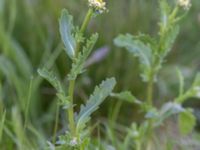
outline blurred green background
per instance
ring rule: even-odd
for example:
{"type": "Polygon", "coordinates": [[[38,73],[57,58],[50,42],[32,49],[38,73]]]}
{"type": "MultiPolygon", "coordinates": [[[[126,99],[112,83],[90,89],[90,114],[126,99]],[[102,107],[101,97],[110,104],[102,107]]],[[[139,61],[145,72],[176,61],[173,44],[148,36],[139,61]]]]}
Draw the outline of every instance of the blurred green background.
{"type": "MultiPolygon", "coordinates": [[[[0,99],[0,111],[1,117],[6,108],[6,122],[7,128],[5,137],[9,137],[4,139],[9,143],[9,138],[13,138],[12,133],[17,132],[11,121],[19,122],[27,119],[32,130],[36,129],[44,136],[48,138],[52,135],[57,105],[56,103],[55,90],[46,82],[38,76],[37,71],[38,68],[45,66],[54,71],[66,85],[68,84],[66,76],[70,69],[70,61],[65,54],[59,33],[58,24],[58,19],[63,8],[67,8],[70,13],[74,16],[74,21],[76,25],[80,25],[88,8],[86,0],[0,0],[0,99]],[[29,108],[27,108],[30,100],[29,108]]],[[[138,67],[138,61],[134,58],[124,49],[119,49],[113,45],[113,40],[119,33],[126,33],[137,34],[141,32],[147,33],[153,36],[157,34],[159,17],[158,0],[107,0],[107,6],[109,12],[93,19],[90,24],[87,33],[87,37],[91,33],[98,32],[100,36],[94,51],[106,45],[110,50],[107,56],[100,62],[90,65],[87,70],[82,76],[78,78],[78,82],[76,85],[75,98],[77,104],[83,103],[87,97],[93,90],[94,86],[107,77],[114,76],[117,80],[116,92],[129,89],[134,94],[141,99],[145,98],[145,89],[146,85],[140,79],[138,67]]],[[[190,85],[193,78],[200,69],[200,0],[193,0],[191,9],[188,14],[181,23],[181,30],[172,51],[168,57],[160,74],[159,81],[156,87],[155,101],[158,106],[163,102],[171,99],[177,95],[178,81],[176,74],[177,66],[184,74],[186,85],[190,85]]],[[[140,117],[135,106],[125,103],[121,104],[116,99],[111,100],[107,100],[98,111],[94,120],[113,117],[113,112],[117,111],[116,107],[121,108],[117,120],[123,124],[129,124],[134,120],[138,120],[140,117]]],[[[195,102],[191,101],[185,105],[195,107],[196,116],[200,118],[200,102],[195,102]]],[[[61,129],[66,120],[62,109],[60,111],[60,121],[59,126],[61,129]]],[[[16,133],[19,139],[21,135],[16,133]]]]}

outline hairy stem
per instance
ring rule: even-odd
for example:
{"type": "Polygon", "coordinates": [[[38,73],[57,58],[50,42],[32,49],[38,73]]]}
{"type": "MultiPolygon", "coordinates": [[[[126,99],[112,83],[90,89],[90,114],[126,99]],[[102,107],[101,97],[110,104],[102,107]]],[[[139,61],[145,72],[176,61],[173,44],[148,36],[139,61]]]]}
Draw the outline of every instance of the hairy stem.
{"type": "MultiPolygon", "coordinates": [[[[67,110],[69,123],[70,130],[73,136],[76,136],[76,130],[74,116],[74,110],[73,106],[74,96],[74,91],[75,83],[76,79],[72,80],[70,80],[68,93],[71,105],[71,107],[67,110]]],[[[85,31],[88,25],[93,13],[93,10],[91,9],[89,9],[86,15],[80,30],[80,31],[82,35],[85,31]]],[[[81,46],[79,40],[76,45],[77,45],[76,48],[76,58],[77,56],[81,46]]]]}

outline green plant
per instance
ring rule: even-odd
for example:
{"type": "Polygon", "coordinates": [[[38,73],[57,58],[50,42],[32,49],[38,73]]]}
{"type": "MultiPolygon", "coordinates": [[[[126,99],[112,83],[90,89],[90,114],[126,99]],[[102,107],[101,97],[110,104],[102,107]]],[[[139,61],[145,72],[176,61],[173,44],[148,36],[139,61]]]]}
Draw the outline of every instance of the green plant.
{"type": "Polygon", "coordinates": [[[194,97],[199,97],[199,88],[200,84],[199,82],[200,78],[199,73],[196,77],[191,88],[185,92],[184,89],[184,82],[183,77],[180,71],[177,71],[180,80],[179,95],[172,101],[163,104],[163,105],[159,110],[154,103],[154,84],[159,81],[157,77],[159,72],[162,68],[162,65],[165,61],[167,54],[171,51],[174,42],[179,32],[179,24],[181,20],[185,15],[188,11],[191,5],[189,0],[179,0],[169,4],[167,0],[159,0],[160,8],[160,14],[159,31],[157,37],[152,37],[148,35],[144,34],[140,34],[136,36],[133,36],[129,34],[123,35],[119,35],[114,41],[115,45],[119,47],[124,47],[132,54],[139,59],[142,80],[147,83],[147,90],[146,101],[140,101],[135,98],[131,93],[127,91],[119,93],[110,94],[117,98],[126,100],[130,102],[138,104],[140,108],[145,114],[145,120],[139,125],[133,123],[127,135],[124,145],[124,149],[128,149],[131,140],[134,139],[135,143],[135,149],[138,150],[144,149],[149,150],[155,150],[155,136],[154,132],[155,128],[160,126],[164,121],[168,117],[175,114],[178,114],[178,119],[180,132],[184,135],[191,132],[195,124],[195,118],[191,110],[193,109],[183,108],[182,104],[189,98],[194,97]]]}
{"type": "MultiPolygon", "coordinates": [[[[81,27],[74,27],[73,23],[73,19],[66,9],[62,10],[61,16],[59,20],[60,30],[61,37],[64,44],[66,53],[72,61],[72,67],[70,72],[68,75],[69,84],[67,88],[68,88],[68,92],[66,92],[63,83],[57,79],[55,75],[51,72],[46,69],[39,69],[38,72],[41,76],[49,81],[57,91],[57,95],[59,99],[59,103],[62,107],[62,108],[66,110],[68,118],[68,127],[69,129],[66,134],[59,137],[59,141],[57,141],[58,147],[57,145],[56,149],[72,149],[83,150],[88,149],[90,138],[88,135],[89,129],[86,125],[90,119],[91,114],[98,109],[99,105],[103,102],[106,97],[110,95],[116,83],[115,78],[110,78],[103,81],[100,85],[96,87],[93,93],[89,98],[85,105],[81,105],[79,113],[74,113],[74,91],[76,80],[79,74],[85,71],[84,65],[94,46],[98,38],[98,33],[93,34],[90,38],[85,38],[84,33],[88,25],[91,18],[106,11],[105,2],[98,0],[89,0],[89,9],[86,15],[81,27]]],[[[51,143],[48,144],[52,147],[51,143]]]]}

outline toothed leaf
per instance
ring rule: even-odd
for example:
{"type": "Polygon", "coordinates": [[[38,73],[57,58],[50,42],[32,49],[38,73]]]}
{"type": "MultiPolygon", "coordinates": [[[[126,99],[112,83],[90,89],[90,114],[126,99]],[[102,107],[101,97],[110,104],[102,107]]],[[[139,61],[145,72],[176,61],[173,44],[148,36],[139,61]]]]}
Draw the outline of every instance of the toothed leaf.
{"type": "Polygon", "coordinates": [[[42,69],[38,69],[38,71],[39,75],[48,81],[58,92],[59,93],[65,94],[64,93],[64,91],[62,86],[60,82],[53,73],[48,71],[48,70],[44,68],[42,69]]]}
{"type": "Polygon", "coordinates": [[[77,75],[78,77],[78,74],[82,73],[84,68],[84,64],[86,61],[86,60],[91,52],[98,38],[98,34],[93,34],[90,38],[88,41],[87,39],[86,46],[83,47],[83,51],[78,54],[77,58],[74,59],[74,63],[72,64],[72,68],[69,75],[68,76],[69,80],[73,80],[76,79],[77,75]]]}
{"type": "Polygon", "coordinates": [[[109,78],[101,83],[100,85],[96,87],[93,93],[90,97],[88,101],[87,101],[85,105],[82,105],[79,113],[76,117],[77,131],[78,132],[84,128],[86,123],[90,120],[90,117],[92,113],[98,109],[100,104],[104,101],[107,96],[109,96],[113,89],[116,83],[115,79],[113,78],[109,78]]]}
{"type": "Polygon", "coordinates": [[[144,81],[148,81],[149,79],[151,67],[152,52],[151,45],[147,43],[148,44],[143,43],[142,41],[137,39],[139,37],[135,37],[129,34],[125,34],[127,35],[120,35],[116,38],[115,38],[114,42],[116,46],[120,47],[124,47],[131,53],[135,56],[138,57],[141,65],[142,77],[144,81]]]}

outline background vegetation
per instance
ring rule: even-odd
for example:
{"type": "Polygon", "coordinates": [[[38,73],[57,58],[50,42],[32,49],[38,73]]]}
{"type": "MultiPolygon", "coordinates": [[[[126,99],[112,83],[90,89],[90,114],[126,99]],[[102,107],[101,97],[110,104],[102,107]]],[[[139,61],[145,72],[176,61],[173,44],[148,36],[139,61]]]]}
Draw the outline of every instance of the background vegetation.
{"type": "MultiPolygon", "coordinates": [[[[87,0],[4,0],[0,0],[0,102],[0,116],[1,120],[0,129],[0,147],[6,150],[20,148],[21,143],[26,143],[27,147],[44,147],[47,140],[51,140],[54,130],[56,114],[58,114],[58,107],[56,101],[55,90],[37,74],[37,69],[44,66],[55,71],[58,76],[67,84],[66,74],[70,71],[70,61],[64,53],[58,27],[58,20],[62,8],[67,8],[70,13],[74,15],[74,20],[77,24],[81,23],[87,10],[87,0]],[[25,133],[24,130],[23,121],[29,130],[25,133]]],[[[86,99],[88,94],[92,91],[94,86],[107,77],[113,76],[116,77],[117,83],[115,90],[117,92],[128,89],[134,92],[137,97],[141,98],[145,97],[145,84],[141,82],[139,74],[137,60],[134,61],[127,51],[121,50],[113,45],[113,39],[120,33],[127,33],[136,34],[140,32],[155,34],[157,30],[158,12],[158,4],[157,0],[107,0],[109,12],[98,17],[89,24],[90,32],[98,32],[100,37],[94,49],[105,47],[110,50],[105,57],[99,62],[94,63],[90,65],[90,69],[79,78],[75,89],[76,104],[83,103],[82,99],[86,99]]],[[[193,0],[191,9],[188,15],[182,22],[181,31],[171,53],[167,59],[167,64],[164,64],[164,68],[160,74],[159,83],[156,88],[160,90],[156,94],[156,99],[162,98],[163,102],[177,94],[177,86],[178,80],[176,76],[176,66],[183,72],[187,86],[194,78],[194,74],[200,70],[200,63],[199,59],[200,53],[200,42],[199,38],[200,28],[200,0],[193,0]]],[[[115,99],[110,99],[105,102],[94,116],[92,121],[97,124],[117,120],[120,129],[125,125],[129,125],[135,120],[139,122],[142,117],[135,106],[120,102],[115,99]]],[[[195,114],[197,118],[196,134],[198,135],[198,129],[200,122],[200,102],[191,100],[190,102],[185,104],[185,106],[192,106],[195,110],[195,114]]],[[[63,124],[66,123],[66,117],[62,110],[59,110],[59,115],[58,134],[64,132],[63,124]]],[[[173,126],[173,122],[169,122],[169,127],[173,126]]],[[[162,103],[156,100],[158,106],[162,103]]],[[[95,130],[94,137],[98,134],[95,130]]],[[[102,134],[106,130],[102,128],[102,134]]]]}

